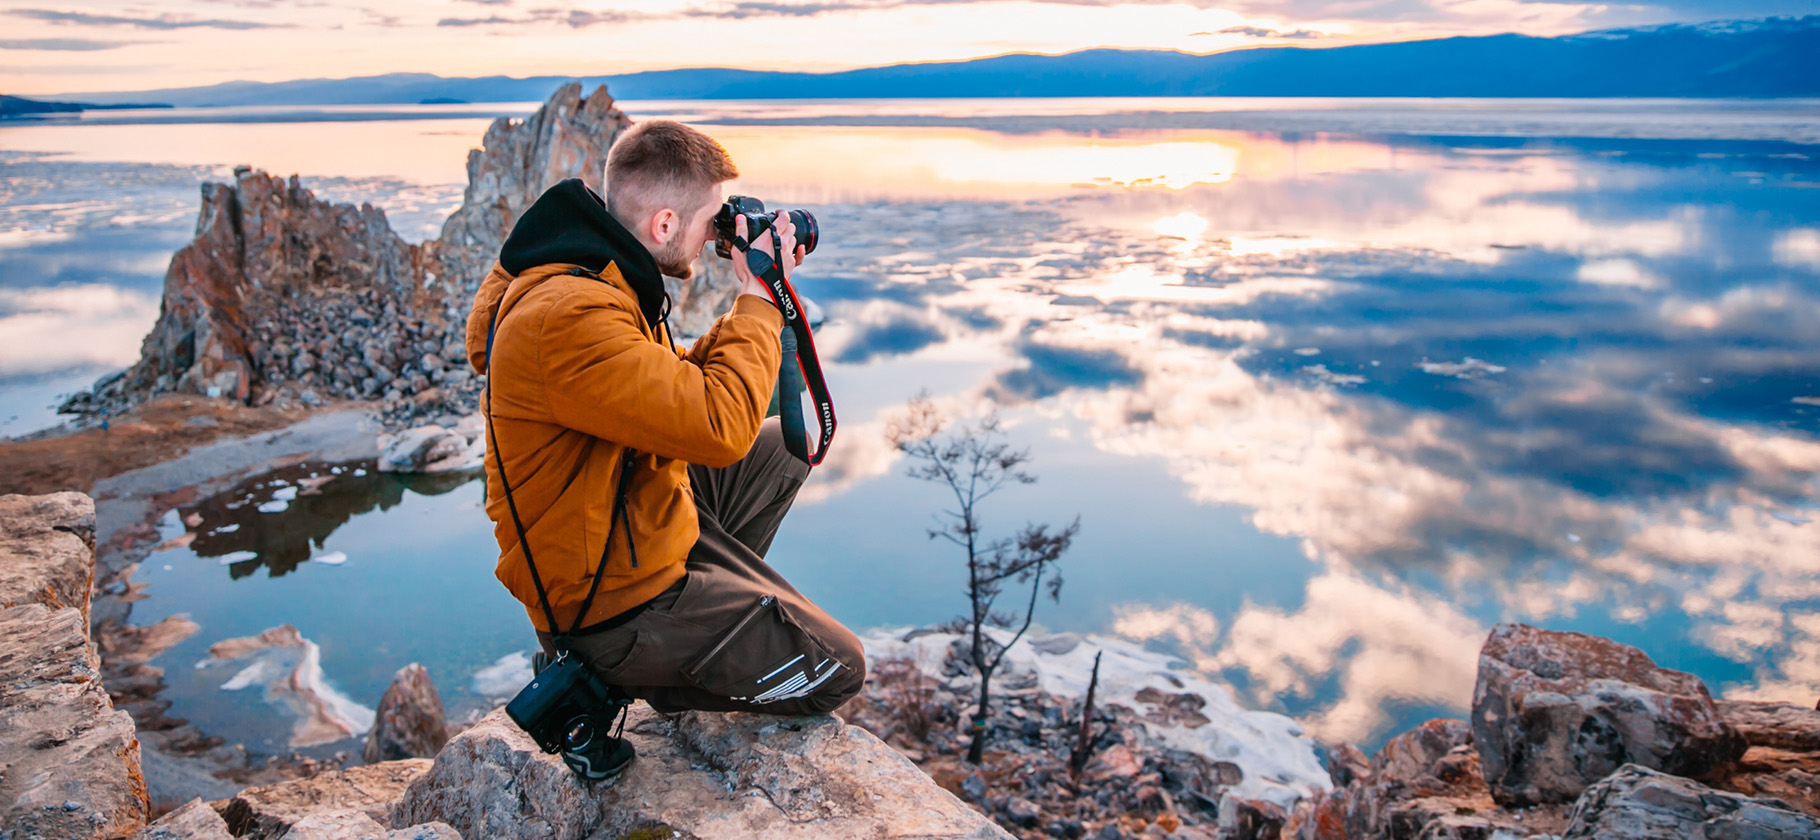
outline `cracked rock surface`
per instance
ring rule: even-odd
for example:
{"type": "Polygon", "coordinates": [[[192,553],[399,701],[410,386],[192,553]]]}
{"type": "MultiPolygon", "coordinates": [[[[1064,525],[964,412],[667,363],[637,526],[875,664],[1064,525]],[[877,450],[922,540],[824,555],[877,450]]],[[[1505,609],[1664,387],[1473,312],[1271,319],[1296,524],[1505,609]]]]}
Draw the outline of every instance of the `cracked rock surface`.
{"type": "Polygon", "coordinates": [[[394,825],[441,821],[470,838],[574,840],[615,840],[636,831],[668,829],[672,836],[710,840],[754,838],[805,840],[887,836],[938,839],[1010,840],[1009,834],[938,786],[906,759],[867,732],[826,717],[784,718],[757,715],[685,713],[669,720],[641,704],[633,708],[625,730],[640,755],[614,784],[591,787],[577,780],[555,756],[545,754],[499,709],[448,742],[429,772],[413,780],[391,817],[394,825]]]}

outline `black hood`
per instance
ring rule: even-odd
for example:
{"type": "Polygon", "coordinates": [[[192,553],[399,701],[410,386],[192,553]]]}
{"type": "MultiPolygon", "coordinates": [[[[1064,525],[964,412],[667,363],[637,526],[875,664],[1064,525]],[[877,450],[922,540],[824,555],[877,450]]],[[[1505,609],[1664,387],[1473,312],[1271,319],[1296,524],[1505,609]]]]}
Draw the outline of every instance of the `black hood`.
{"type": "Polygon", "coordinates": [[[599,274],[610,263],[615,264],[637,296],[647,324],[657,324],[661,318],[666,295],[660,270],[646,247],[607,212],[603,199],[578,179],[565,179],[548,190],[518,218],[498,257],[504,271],[515,276],[533,267],[554,263],[574,264],[599,274]]]}

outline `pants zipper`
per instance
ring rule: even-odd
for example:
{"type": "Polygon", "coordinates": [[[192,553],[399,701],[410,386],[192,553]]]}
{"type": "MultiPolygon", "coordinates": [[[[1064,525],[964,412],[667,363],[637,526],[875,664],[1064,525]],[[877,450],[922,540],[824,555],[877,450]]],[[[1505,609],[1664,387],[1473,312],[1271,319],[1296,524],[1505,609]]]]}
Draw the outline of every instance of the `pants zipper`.
{"type": "Polygon", "coordinates": [[[691,663],[685,673],[692,677],[713,660],[765,609],[775,603],[775,596],[768,594],[762,597],[746,611],[736,623],[715,646],[691,663]]]}

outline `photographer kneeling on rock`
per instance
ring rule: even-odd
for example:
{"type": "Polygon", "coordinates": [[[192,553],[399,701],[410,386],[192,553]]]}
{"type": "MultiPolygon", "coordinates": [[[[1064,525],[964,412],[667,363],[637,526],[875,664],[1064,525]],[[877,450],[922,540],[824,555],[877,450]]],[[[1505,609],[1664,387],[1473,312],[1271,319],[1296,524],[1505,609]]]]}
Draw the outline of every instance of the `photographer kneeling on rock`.
{"type": "MultiPolygon", "coordinates": [[[[502,550],[495,575],[525,605],[544,650],[534,679],[507,708],[515,721],[587,779],[612,779],[634,758],[630,744],[607,730],[634,697],[660,710],[752,711],[783,715],[827,713],[859,692],[864,680],[864,656],[858,638],[786,582],[762,560],[810,467],[788,452],[778,421],[765,419],[780,368],[782,314],[746,259],[747,216],[727,225],[741,291],[732,308],[684,353],[674,346],[667,322],[669,302],[660,273],[687,279],[693,259],[733,212],[722,207],[722,185],[739,174],[724,149],[711,138],[678,123],[652,120],[629,129],[608,152],[605,201],[574,178],[549,189],[520,217],[476,296],[465,334],[471,363],[488,377],[487,511],[502,550]]],[[[777,213],[773,224],[749,243],[786,276],[807,254],[787,213],[777,213]]]]}

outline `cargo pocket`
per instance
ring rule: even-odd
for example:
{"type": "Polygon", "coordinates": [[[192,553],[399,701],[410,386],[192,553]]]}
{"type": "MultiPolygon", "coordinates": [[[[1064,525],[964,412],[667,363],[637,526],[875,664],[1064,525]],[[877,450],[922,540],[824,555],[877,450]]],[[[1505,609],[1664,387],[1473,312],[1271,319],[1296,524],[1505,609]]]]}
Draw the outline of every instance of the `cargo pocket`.
{"type": "Polygon", "coordinates": [[[681,670],[683,676],[701,688],[722,697],[755,704],[764,704],[807,697],[845,667],[802,628],[776,596],[764,595],[745,611],[724,637],[681,670]]]}

